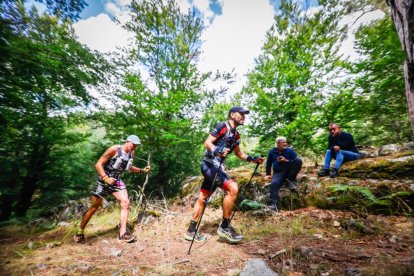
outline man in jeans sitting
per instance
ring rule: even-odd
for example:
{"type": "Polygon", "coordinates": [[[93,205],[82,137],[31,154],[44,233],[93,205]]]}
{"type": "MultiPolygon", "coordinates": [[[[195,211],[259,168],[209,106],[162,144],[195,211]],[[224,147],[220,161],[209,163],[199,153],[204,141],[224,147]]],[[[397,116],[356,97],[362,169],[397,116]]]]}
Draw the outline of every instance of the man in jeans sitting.
{"type": "Polygon", "coordinates": [[[339,169],[344,162],[356,160],[360,158],[360,155],[357,149],[352,134],[342,131],[340,125],[332,122],[329,126],[329,130],[330,134],[328,138],[328,148],[325,155],[324,167],[322,169],[318,174],[318,176],[325,176],[330,175],[331,178],[337,178],[339,169]],[[336,159],[335,166],[331,172],[329,171],[330,163],[332,159],[336,159]]]}

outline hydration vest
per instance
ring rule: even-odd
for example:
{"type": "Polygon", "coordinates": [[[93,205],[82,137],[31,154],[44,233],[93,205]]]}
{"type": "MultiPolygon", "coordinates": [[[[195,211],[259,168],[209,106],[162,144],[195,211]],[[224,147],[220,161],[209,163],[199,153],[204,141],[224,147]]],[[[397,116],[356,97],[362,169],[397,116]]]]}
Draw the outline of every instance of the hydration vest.
{"type": "Polygon", "coordinates": [[[125,154],[122,153],[122,149],[121,146],[118,146],[117,154],[118,155],[108,160],[103,167],[106,174],[110,177],[117,179],[119,179],[121,175],[124,171],[129,169],[132,164],[132,158],[131,153],[125,154]]]}
{"type": "MultiPolygon", "coordinates": [[[[236,129],[231,128],[228,122],[224,122],[226,123],[217,124],[215,128],[212,132],[212,134],[217,132],[216,140],[213,144],[217,147],[221,148],[225,147],[230,149],[229,154],[232,152],[239,143],[240,136],[236,129]]],[[[206,149],[204,156],[204,160],[210,163],[217,165],[224,162],[225,157],[214,156],[212,152],[206,149]]]]}

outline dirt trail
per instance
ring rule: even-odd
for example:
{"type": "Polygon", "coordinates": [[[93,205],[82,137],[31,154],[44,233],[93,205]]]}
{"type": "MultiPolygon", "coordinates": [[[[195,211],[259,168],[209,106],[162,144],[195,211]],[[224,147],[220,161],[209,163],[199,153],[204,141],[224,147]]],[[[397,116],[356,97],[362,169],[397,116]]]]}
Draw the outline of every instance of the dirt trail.
{"type": "MultiPolygon", "coordinates": [[[[190,242],[184,240],[183,235],[192,213],[189,208],[175,208],[172,212],[147,225],[135,227],[134,233],[137,237],[137,241],[129,244],[119,242],[116,237],[118,231],[114,229],[104,230],[88,237],[87,243],[83,245],[75,244],[70,236],[59,246],[47,245],[34,251],[28,256],[17,251],[11,253],[14,258],[3,262],[3,274],[9,272],[40,275],[97,274],[127,273],[127,275],[156,274],[168,275],[175,274],[185,274],[192,275],[197,272],[204,274],[213,274],[222,275],[233,270],[238,271],[250,256],[235,246],[220,241],[216,233],[216,227],[210,225],[217,224],[220,220],[221,210],[208,210],[204,217],[203,230],[207,230],[208,240],[203,243],[194,243],[190,256],[188,252],[190,242]]],[[[25,243],[26,241],[8,241],[12,243],[25,243]]],[[[62,238],[64,233],[60,234],[58,238],[62,238]]]]}
{"type": "Polygon", "coordinates": [[[55,234],[47,233],[40,234],[31,240],[44,241],[41,247],[27,251],[28,240],[19,240],[1,235],[1,275],[8,275],[134,275],[237,275],[242,269],[249,258],[261,258],[267,262],[270,267],[284,275],[291,273],[295,275],[339,275],[343,275],[347,270],[356,272],[350,275],[358,275],[357,271],[367,271],[376,274],[389,275],[389,271],[403,268],[401,275],[414,274],[414,218],[394,217],[370,216],[367,220],[377,225],[376,234],[361,235],[354,231],[340,227],[335,223],[350,216],[350,213],[309,208],[292,211],[284,211],[266,218],[258,218],[238,213],[234,224],[242,229],[246,239],[242,244],[232,245],[222,242],[218,237],[216,230],[221,217],[221,210],[208,209],[205,214],[201,229],[209,235],[209,239],[204,243],[194,243],[191,255],[187,254],[190,243],[182,238],[191,214],[191,207],[172,207],[168,213],[146,225],[135,227],[134,233],[137,237],[137,242],[129,244],[119,243],[116,237],[117,231],[114,227],[106,229],[91,220],[91,228],[100,230],[91,235],[89,230],[88,242],[84,245],[75,244],[70,237],[61,244],[50,243],[50,240],[62,240],[68,228],[55,234]]]}

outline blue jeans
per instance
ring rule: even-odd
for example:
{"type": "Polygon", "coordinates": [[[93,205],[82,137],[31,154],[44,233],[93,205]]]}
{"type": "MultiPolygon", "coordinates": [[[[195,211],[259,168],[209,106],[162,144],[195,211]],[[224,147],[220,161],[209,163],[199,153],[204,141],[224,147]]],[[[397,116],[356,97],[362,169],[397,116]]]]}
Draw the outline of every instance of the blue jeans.
{"type": "Polygon", "coordinates": [[[274,205],[275,204],[279,204],[280,202],[279,195],[279,191],[283,183],[286,178],[290,180],[296,180],[297,175],[301,169],[302,165],[302,160],[298,158],[297,158],[292,162],[291,162],[287,168],[283,170],[278,171],[274,171],[274,172],[270,186],[270,204],[274,205]]]}
{"type": "Polygon", "coordinates": [[[351,151],[341,150],[337,152],[336,153],[336,157],[332,157],[334,156],[329,148],[326,152],[325,156],[324,169],[329,169],[332,158],[336,159],[335,167],[334,168],[338,170],[344,162],[356,160],[360,158],[360,154],[351,151]]]}

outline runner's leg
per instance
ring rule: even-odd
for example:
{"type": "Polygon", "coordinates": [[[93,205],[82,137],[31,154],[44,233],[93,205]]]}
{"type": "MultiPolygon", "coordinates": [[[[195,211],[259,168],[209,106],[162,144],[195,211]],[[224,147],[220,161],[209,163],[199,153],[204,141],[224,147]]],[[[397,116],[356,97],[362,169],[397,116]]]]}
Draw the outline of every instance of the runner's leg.
{"type": "Polygon", "coordinates": [[[84,229],[93,215],[102,204],[103,200],[103,198],[95,195],[92,195],[91,200],[92,198],[92,204],[90,208],[88,210],[83,217],[80,225],[80,229],[83,230],[85,230],[84,229]]]}
{"type": "Polygon", "coordinates": [[[113,196],[119,201],[121,208],[120,228],[120,236],[122,236],[126,231],[126,227],[128,216],[130,202],[128,196],[127,190],[125,189],[118,191],[113,193],[113,196]]]}
{"type": "Polygon", "coordinates": [[[223,218],[229,219],[231,216],[234,204],[236,201],[238,193],[238,184],[231,179],[227,181],[232,181],[227,185],[226,186],[226,181],[223,185],[223,189],[225,189],[227,193],[223,201],[223,218]]]}

